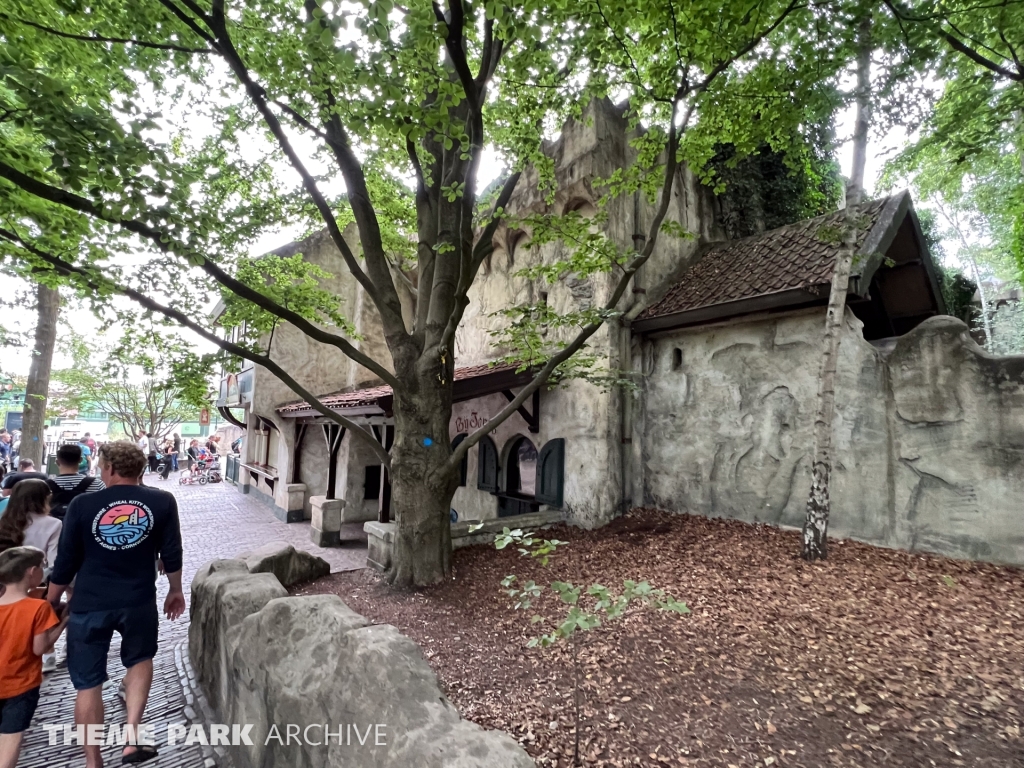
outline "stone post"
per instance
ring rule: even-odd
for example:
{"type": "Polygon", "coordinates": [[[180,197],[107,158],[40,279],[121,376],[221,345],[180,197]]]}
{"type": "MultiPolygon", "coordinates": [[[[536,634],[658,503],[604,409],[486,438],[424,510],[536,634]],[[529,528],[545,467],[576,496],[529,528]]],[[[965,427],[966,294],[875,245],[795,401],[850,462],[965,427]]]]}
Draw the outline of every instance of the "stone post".
{"type": "Polygon", "coordinates": [[[344,499],[328,499],[324,496],[310,496],[311,514],[311,539],[317,546],[328,547],[338,546],[340,542],[340,530],[345,503],[344,499]]]}

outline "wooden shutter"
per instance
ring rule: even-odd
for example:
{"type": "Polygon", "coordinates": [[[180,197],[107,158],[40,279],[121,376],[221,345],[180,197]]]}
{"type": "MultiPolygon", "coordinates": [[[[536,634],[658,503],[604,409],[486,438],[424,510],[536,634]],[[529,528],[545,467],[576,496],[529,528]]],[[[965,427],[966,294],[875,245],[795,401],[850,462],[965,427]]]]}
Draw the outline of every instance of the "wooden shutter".
{"type": "Polygon", "coordinates": [[[497,494],[498,488],[498,451],[493,441],[489,436],[485,436],[478,444],[478,489],[497,494]]]}
{"type": "Polygon", "coordinates": [[[563,505],[564,462],[564,439],[559,438],[550,441],[543,446],[539,452],[537,466],[536,492],[535,499],[539,503],[558,508],[563,505]]]}
{"type": "MultiPolygon", "coordinates": [[[[467,484],[468,464],[468,452],[463,457],[460,463],[459,478],[459,486],[464,488],[467,484]]],[[[463,433],[459,433],[454,439],[451,446],[453,450],[459,446],[461,442],[466,439],[467,434],[463,433]]]]}

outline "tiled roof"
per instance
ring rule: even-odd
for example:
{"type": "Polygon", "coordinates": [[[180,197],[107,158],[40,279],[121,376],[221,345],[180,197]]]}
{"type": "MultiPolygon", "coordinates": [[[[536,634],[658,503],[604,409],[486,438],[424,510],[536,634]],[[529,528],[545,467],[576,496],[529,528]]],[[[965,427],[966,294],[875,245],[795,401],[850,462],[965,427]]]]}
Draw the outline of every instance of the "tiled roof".
{"type": "MultiPolygon", "coordinates": [[[[378,405],[379,399],[392,396],[392,389],[388,384],[349,392],[338,392],[325,395],[319,398],[322,404],[334,410],[341,410],[378,405]]],[[[519,367],[515,364],[482,364],[474,366],[469,366],[455,369],[453,381],[462,381],[497,372],[514,371],[519,367]]],[[[278,406],[277,411],[281,414],[309,410],[311,406],[305,401],[298,401],[278,406]]]]}
{"type": "MultiPolygon", "coordinates": [[[[786,291],[830,283],[841,240],[845,211],[839,211],[778,228],[764,233],[714,246],[694,265],[686,271],[661,300],[646,309],[637,319],[642,320],[680,313],[714,305],[786,291]]],[[[856,209],[857,245],[859,249],[876,223],[889,197],[861,203],[856,209]]]]}

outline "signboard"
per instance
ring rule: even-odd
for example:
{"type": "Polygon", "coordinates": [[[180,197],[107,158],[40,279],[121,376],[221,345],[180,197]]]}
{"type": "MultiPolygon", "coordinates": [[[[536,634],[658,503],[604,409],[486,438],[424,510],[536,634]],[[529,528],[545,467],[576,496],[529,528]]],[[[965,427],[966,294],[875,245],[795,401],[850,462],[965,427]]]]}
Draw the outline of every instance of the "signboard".
{"type": "Polygon", "coordinates": [[[208,426],[210,423],[210,413],[208,408],[202,408],[200,412],[199,420],[200,426],[208,426]]]}
{"type": "Polygon", "coordinates": [[[6,415],[6,422],[5,426],[8,431],[22,430],[23,426],[23,412],[12,412],[8,411],[6,415]]]}
{"type": "Polygon", "coordinates": [[[225,405],[235,405],[240,404],[241,400],[240,398],[238,376],[232,373],[227,376],[226,383],[226,390],[225,405]]]}

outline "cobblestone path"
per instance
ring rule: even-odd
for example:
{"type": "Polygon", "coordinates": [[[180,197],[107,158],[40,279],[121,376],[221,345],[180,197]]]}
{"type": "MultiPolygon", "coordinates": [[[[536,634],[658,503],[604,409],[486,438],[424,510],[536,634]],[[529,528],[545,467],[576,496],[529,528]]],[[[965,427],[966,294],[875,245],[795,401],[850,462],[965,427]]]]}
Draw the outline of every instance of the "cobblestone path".
{"type": "MultiPolygon", "coordinates": [[[[172,481],[146,483],[171,491],[178,499],[184,549],[183,581],[186,600],[190,600],[189,585],[197,569],[212,559],[230,557],[272,541],[283,540],[318,555],[330,562],[333,571],[350,570],[365,567],[365,543],[322,550],[309,540],[309,523],[284,524],[275,518],[269,508],[254,497],[240,494],[232,485],[180,486],[172,481]]],[[[226,765],[226,759],[209,748],[198,745],[165,745],[167,725],[201,723],[207,718],[189,678],[191,671],[187,655],[188,612],[181,618],[171,623],[161,616],[159,653],[154,660],[154,681],[144,720],[153,724],[160,756],[145,765],[155,768],[213,768],[216,764],[226,765]]],[[[50,746],[44,724],[73,724],[74,692],[64,664],[65,651],[63,636],[57,645],[58,669],[44,679],[40,704],[27,736],[18,768],[80,768],[85,765],[82,750],[76,746],[64,746],[60,735],[55,746],[50,746]]],[[[117,694],[117,684],[125,673],[119,658],[120,637],[115,634],[108,669],[111,681],[104,695],[107,724],[124,722],[124,706],[117,694]]],[[[120,747],[104,748],[105,767],[120,766],[120,747]]],[[[158,581],[159,604],[161,608],[167,589],[166,578],[158,581]]]]}

